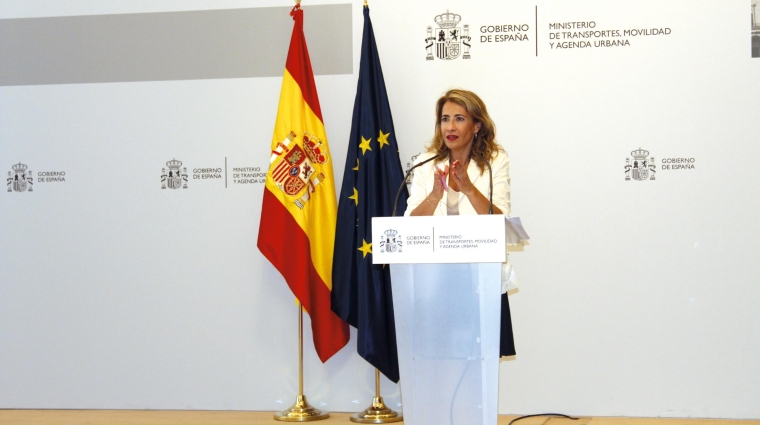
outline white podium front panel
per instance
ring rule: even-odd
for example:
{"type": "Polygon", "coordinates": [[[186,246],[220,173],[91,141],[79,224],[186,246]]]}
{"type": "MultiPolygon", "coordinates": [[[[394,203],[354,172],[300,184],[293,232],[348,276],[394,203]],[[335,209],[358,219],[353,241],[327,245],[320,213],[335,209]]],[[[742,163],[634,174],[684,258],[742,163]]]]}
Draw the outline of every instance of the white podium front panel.
{"type": "Polygon", "coordinates": [[[505,216],[493,215],[441,216],[403,217],[376,217],[372,219],[373,264],[447,263],[501,263],[506,261],[505,216]]]}
{"type": "Polygon", "coordinates": [[[392,285],[404,420],[407,425],[452,424],[495,425],[497,420],[501,285],[500,286],[501,263],[482,263],[478,264],[395,264],[391,266],[392,285]]]}

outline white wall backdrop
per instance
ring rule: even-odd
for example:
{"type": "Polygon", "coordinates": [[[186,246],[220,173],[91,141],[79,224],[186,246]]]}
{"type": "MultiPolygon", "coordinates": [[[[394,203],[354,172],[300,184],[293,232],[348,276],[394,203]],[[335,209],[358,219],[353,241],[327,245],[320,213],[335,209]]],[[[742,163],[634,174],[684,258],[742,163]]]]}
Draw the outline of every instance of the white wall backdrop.
{"type": "MultiPolygon", "coordinates": [[[[755,272],[760,226],[754,215],[760,204],[757,178],[760,59],[750,57],[750,0],[703,0],[454,2],[377,0],[370,5],[404,166],[432,136],[435,100],[449,87],[465,87],[483,96],[497,125],[499,140],[511,154],[512,214],[521,217],[532,238],[530,246],[511,255],[522,287],[510,297],[518,355],[501,363],[500,413],[530,414],[550,411],[581,415],[760,418],[760,281],[755,272]],[[448,10],[469,26],[471,59],[426,60],[427,27],[448,10]],[[639,148],[653,158],[655,180],[639,180],[624,168],[639,148]],[[579,21],[608,36],[574,39],[565,34],[588,30],[550,27],[579,21]],[[592,47],[556,48],[549,44],[588,41],[592,47]],[[693,168],[664,169],[681,157],[693,168]],[[624,31],[654,29],[669,34],[635,35],[624,31]],[[525,40],[488,42],[489,34],[525,40]],[[605,39],[623,46],[593,47],[605,39]],[[523,31],[503,31],[506,25],[520,26],[523,31]]],[[[234,183],[233,168],[266,168],[281,77],[0,87],[0,171],[5,175],[20,161],[34,173],[33,192],[0,191],[0,208],[5,218],[0,235],[0,408],[81,408],[281,410],[292,404],[297,388],[297,312],[287,285],[256,249],[262,185],[234,183]],[[188,189],[161,189],[162,168],[175,157],[189,170],[188,189]],[[195,168],[225,168],[227,180],[193,178],[195,168]],[[65,172],[65,181],[38,181],[40,173],[65,172]]],[[[331,411],[358,411],[368,406],[374,394],[374,371],[355,354],[355,340],[323,366],[316,357],[307,325],[305,392],[314,406],[331,411]]],[[[0,19],[292,5],[286,1],[38,1],[0,0],[0,19]]],[[[316,77],[337,178],[341,179],[356,84],[362,23],[360,1],[353,9],[353,73],[316,77]]],[[[397,386],[383,380],[383,395],[392,408],[401,408],[397,386]]]]}

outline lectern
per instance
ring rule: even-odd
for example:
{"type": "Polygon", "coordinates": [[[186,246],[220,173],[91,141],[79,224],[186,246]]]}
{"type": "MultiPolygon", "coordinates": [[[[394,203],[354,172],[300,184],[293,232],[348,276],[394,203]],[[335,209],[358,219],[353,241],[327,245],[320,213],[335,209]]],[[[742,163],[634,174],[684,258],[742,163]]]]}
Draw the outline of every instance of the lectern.
{"type": "Polygon", "coordinates": [[[404,420],[407,425],[453,424],[471,424],[497,425],[501,292],[501,266],[507,257],[505,216],[501,215],[471,216],[379,217],[372,219],[373,263],[390,265],[404,420]]]}

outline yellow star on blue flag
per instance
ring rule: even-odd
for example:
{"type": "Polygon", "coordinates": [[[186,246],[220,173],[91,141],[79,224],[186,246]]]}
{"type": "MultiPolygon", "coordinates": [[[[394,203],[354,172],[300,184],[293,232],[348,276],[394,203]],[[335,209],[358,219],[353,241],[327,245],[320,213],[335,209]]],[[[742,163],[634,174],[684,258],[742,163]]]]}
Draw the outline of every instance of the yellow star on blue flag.
{"type": "Polygon", "coordinates": [[[368,253],[371,254],[372,252],[372,243],[367,243],[366,240],[362,240],[362,246],[357,250],[362,252],[363,254],[363,259],[368,253]]]}
{"type": "Polygon", "coordinates": [[[360,139],[362,140],[359,146],[362,150],[362,155],[364,155],[365,154],[367,150],[370,150],[371,151],[370,143],[371,141],[371,137],[370,139],[366,139],[363,137],[360,139]]]}
{"type": "Polygon", "coordinates": [[[391,133],[384,133],[381,129],[379,132],[378,140],[380,147],[380,149],[382,149],[384,145],[389,145],[389,143],[387,139],[390,134],[391,133]]]}

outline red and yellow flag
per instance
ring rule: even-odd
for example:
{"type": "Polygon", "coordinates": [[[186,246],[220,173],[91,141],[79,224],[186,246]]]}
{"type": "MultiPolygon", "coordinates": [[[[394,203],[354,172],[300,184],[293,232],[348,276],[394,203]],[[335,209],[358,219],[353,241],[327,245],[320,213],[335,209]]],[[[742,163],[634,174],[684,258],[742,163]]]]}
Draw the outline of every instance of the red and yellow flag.
{"type": "Polygon", "coordinates": [[[313,338],[318,357],[324,362],[346,345],[349,339],[348,325],[332,312],[330,298],[332,283],[332,266],[337,210],[333,168],[315,84],[303,31],[303,11],[297,5],[291,13],[295,21],[284,74],[270,157],[270,165],[264,192],[257,248],[276,267],[311,318],[313,338]]]}

